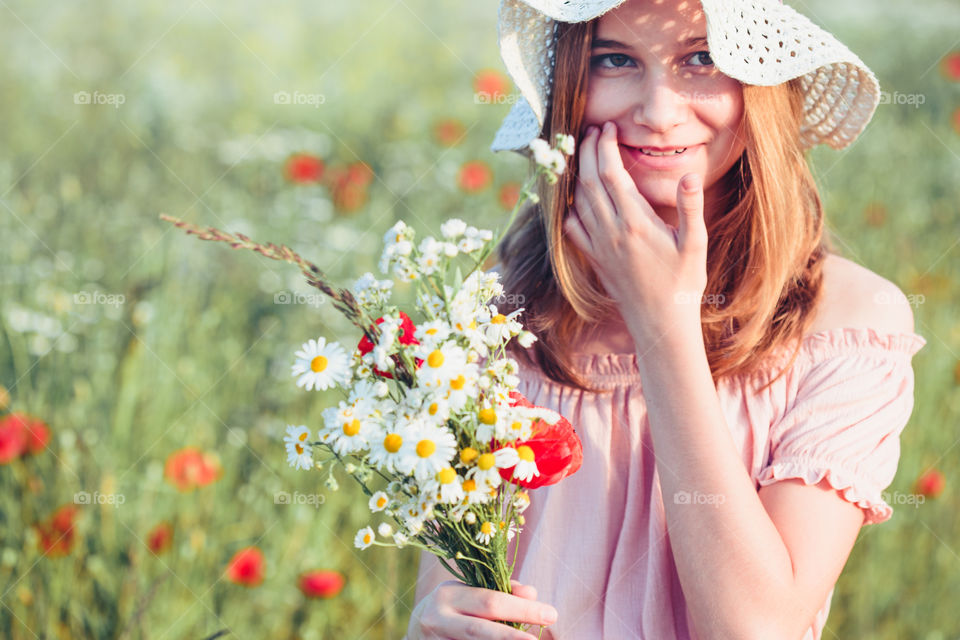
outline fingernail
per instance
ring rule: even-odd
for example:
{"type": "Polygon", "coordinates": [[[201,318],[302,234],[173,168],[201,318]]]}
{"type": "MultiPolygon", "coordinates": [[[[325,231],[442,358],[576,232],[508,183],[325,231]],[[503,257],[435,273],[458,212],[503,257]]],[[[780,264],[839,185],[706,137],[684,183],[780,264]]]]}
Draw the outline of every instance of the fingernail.
{"type": "Polygon", "coordinates": [[[603,128],[605,132],[608,132],[614,129],[614,125],[612,121],[608,121],[604,123],[603,128]]]}
{"type": "Polygon", "coordinates": [[[542,618],[545,624],[550,624],[554,623],[557,619],[558,615],[556,609],[551,606],[547,606],[541,611],[542,618]]]}

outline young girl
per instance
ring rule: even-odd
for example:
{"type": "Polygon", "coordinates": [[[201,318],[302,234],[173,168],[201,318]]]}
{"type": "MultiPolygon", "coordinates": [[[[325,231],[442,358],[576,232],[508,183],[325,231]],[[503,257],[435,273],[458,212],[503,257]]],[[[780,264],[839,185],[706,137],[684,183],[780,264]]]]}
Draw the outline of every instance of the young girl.
{"type": "Polygon", "coordinates": [[[526,208],[499,250],[504,289],[524,307],[523,323],[540,338],[529,350],[514,347],[521,364],[521,392],[533,403],[559,411],[576,427],[584,447],[583,467],[569,479],[534,492],[519,543],[513,595],[468,587],[450,578],[433,555],[424,553],[407,638],[530,638],[495,619],[547,625],[542,637],[557,640],[645,638],[655,640],[698,638],[820,639],[836,582],[862,525],[884,522],[893,512],[881,496],[898,469],[899,437],[913,409],[912,355],[924,346],[905,297],[893,283],[834,253],[823,233],[823,210],[803,152],[820,143],[843,149],[862,132],[880,100],[876,77],[851,51],[792,9],[774,0],[583,0],[502,0],[499,46],[521,94],[491,148],[523,152],[531,138],[576,132],[579,147],[558,185],[541,184],[539,204],[526,208]]]}

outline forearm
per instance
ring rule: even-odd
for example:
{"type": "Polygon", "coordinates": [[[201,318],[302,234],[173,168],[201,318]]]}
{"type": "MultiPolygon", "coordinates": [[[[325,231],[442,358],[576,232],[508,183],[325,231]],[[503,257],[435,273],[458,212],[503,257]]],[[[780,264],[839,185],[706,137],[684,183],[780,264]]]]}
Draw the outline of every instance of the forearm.
{"type": "Polygon", "coordinates": [[[686,326],[676,325],[656,340],[637,340],[642,386],[647,408],[672,551],[685,597],[697,635],[700,639],[777,637],[778,615],[789,600],[794,573],[788,550],[762,504],[728,429],[712,379],[698,324],[686,326]]]}

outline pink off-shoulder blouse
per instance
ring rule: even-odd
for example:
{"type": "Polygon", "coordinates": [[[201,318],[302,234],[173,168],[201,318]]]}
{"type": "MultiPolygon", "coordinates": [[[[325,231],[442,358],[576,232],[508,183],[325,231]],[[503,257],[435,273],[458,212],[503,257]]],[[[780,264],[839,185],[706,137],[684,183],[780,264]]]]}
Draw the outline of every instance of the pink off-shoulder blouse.
{"type": "MultiPolygon", "coordinates": [[[[539,369],[521,366],[519,390],[533,403],[561,412],[575,427],[583,445],[583,465],[577,473],[554,485],[537,489],[525,514],[526,524],[513,545],[519,544],[515,579],[538,588],[538,600],[557,607],[559,620],[543,630],[543,640],[696,640],[670,547],[658,474],[635,353],[574,353],[575,364],[595,386],[612,391],[608,394],[588,393],[548,380],[539,369]]],[[[927,343],[918,333],[881,333],[869,328],[837,328],[807,335],[790,370],[763,392],[756,391],[789,362],[790,350],[774,353],[769,365],[750,375],[718,382],[718,394],[728,428],[757,489],[786,478],[800,478],[810,486],[825,478],[844,498],[864,510],[866,525],[889,520],[893,511],[880,494],[893,482],[900,453],[899,436],[912,413],[914,376],[910,358],[927,343]]],[[[832,588],[803,640],[819,640],[834,596],[832,588]]]]}

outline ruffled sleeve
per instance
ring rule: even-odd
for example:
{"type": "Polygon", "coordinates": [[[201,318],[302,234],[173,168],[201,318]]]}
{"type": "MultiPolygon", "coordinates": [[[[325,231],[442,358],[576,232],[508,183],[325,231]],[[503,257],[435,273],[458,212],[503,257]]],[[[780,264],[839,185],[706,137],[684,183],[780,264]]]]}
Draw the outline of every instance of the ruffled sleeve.
{"type": "Polygon", "coordinates": [[[861,508],[865,514],[864,524],[879,523],[891,518],[892,510],[881,494],[892,482],[898,466],[900,451],[899,438],[913,410],[914,374],[910,359],[927,342],[916,333],[879,333],[871,329],[844,328],[810,335],[803,346],[808,363],[802,370],[794,399],[781,418],[770,430],[770,454],[756,481],[762,487],[787,478],[800,478],[808,485],[815,485],[825,478],[845,499],[861,508]]]}

